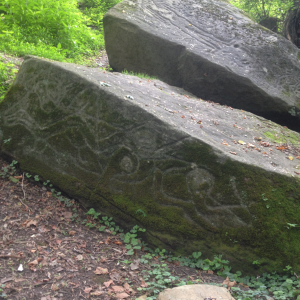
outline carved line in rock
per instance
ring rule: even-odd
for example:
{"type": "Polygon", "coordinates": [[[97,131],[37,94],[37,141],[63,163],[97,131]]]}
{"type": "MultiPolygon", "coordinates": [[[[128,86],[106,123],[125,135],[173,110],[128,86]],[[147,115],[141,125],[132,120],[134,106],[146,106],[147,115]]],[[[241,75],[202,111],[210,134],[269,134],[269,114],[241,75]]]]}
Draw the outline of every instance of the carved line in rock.
{"type": "MultiPolygon", "coordinates": [[[[122,194],[123,190],[120,186],[124,183],[124,186],[131,185],[134,191],[135,190],[134,186],[149,181],[149,178],[152,178],[151,182],[155,182],[155,176],[156,172],[161,172],[162,174],[159,191],[168,202],[172,203],[171,206],[175,206],[185,211],[186,213],[192,221],[193,217],[187,213],[181,205],[187,202],[192,202],[194,205],[194,209],[198,216],[202,217],[207,222],[213,226],[218,222],[218,212],[221,210],[226,211],[228,218],[232,218],[234,223],[238,223],[243,226],[248,226],[251,224],[248,224],[239,218],[231,209],[243,207],[250,214],[246,205],[244,205],[242,200],[238,193],[234,180],[231,183],[234,195],[239,201],[239,205],[231,204],[233,205],[225,205],[221,203],[215,198],[211,196],[211,192],[214,187],[214,177],[206,170],[202,168],[196,168],[185,175],[187,188],[190,194],[189,199],[183,200],[172,195],[168,192],[164,185],[164,179],[169,173],[176,174],[181,174],[180,172],[174,173],[174,171],[186,171],[186,168],[170,168],[162,172],[158,169],[154,160],[154,166],[148,171],[148,175],[140,180],[137,180],[132,177],[134,175],[139,171],[139,167],[135,167],[133,173],[132,171],[134,164],[126,154],[120,161],[120,168],[126,172],[131,174],[115,174],[110,180],[110,190],[122,194]],[[200,198],[208,197],[213,202],[214,206],[208,205],[205,200],[204,204],[213,216],[209,218],[198,210],[195,205],[196,198],[202,193],[203,193],[200,198]],[[207,191],[200,191],[203,184],[209,184],[207,191]],[[130,166],[130,170],[124,170],[124,162],[130,166]]],[[[165,203],[159,202],[154,192],[154,200],[161,205],[166,205],[165,203]]],[[[135,153],[133,157],[137,158],[138,163],[136,165],[140,166],[138,157],[135,153]]],[[[149,158],[148,163],[153,162],[153,160],[149,158]]],[[[155,189],[154,184],[151,189],[155,189]]],[[[187,162],[185,163],[188,165],[191,163],[187,162]]]]}
{"type": "MultiPolygon", "coordinates": [[[[263,47],[271,43],[277,42],[277,38],[274,34],[274,41],[269,41],[269,33],[265,34],[264,30],[261,30],[261,36],[245,33],[251,31],[251,26],[256,29],[258,25],[241,18],[236,21],[238,15],[234,15],[233,20],[230,20],[231,15],[227,11],[228,19],[220,20],[217,18],[208,23],[207,18],[203,18],[200,22],[205,23],[201,28],[194,25],[199,22],[199,16],[191,15],[191,19],[185,19],[187,24],[186,28],[180,28],[177,26],[176,17],[181,20],[185,18],[181,11],[186,12],[188,6],[181,2],[177,3],[178,8],[177,12],[171,9],[171,5],[167,2],[159,2],[159,8],[153,0],[150,4],[146,5],[139,0],[133,7],[136,5],[146,12],[151,15],[152,20],[148,20],[148,24],[153,27],[156,23],[166,27],[171,26],[177,29],[172,32],[172,36],[176,36],[177,40],[184,41],[183,36],[189,35],[190,42],[184,42],[185,50],[194,49],[195,39],[199,45],[197,49],[208,58],[213,59],[217,62],[224,63],[226,62],[228,70],[232,69],[238,69],[241,76],[246,76],[250,72],[260,70],[262,74],[266,77],[270,89],[279,87],[277,76],[268,74],[268,66],[265,66],[264,60],[249,64],[248,60],[255,54],[257,46],[263,47]],[[236,22],[247,24],[249,28],[239,29],[236,22]],[[233,49],[239,59],[231,59],[233,49]],[[165,18],[165,13],[172,14],[174,21],[170,17],[165,18]],[[189,23],[193,26],[193,30],[189,30],[189,23]],[[206,30],[213,25],[212,30],[206,30]],[[224,30],[228,32],[228,34],[224,34],[224,30]],[[245,48],[243,44],[248,46],[245,48]]],[[[299,76],[281,67],[276,60],[276,51],[280,49],[279,40],[277,49],[270,53],[270,57],[274,57],[274,62],[272,65],[273,73],[283,73],[280,78],[280,82],[289,82],[295,81],[295,86],[291,85],[286,92],[300,93],[300,81],[299,76]]],[[[213,4],[212,8],[208,7],[210,16],[216,10],[220,11],[220,14],[224,15],[224,10],[227,10],[225,5],[221,5],[213,4]]],[[[141,22],[147,22],[147,19],[137,16],[134,13],[129,17],[141,22]]],[[[199,13],[208,14],[203,8],[199,9],[199,13]]],[[[252,79],[259,84],[260,80],[252,79]]],[[[267,48],[269,53],[271,48],[267,48]]],[[[281,89],[284,84],[279,88],[281,89]]]]}

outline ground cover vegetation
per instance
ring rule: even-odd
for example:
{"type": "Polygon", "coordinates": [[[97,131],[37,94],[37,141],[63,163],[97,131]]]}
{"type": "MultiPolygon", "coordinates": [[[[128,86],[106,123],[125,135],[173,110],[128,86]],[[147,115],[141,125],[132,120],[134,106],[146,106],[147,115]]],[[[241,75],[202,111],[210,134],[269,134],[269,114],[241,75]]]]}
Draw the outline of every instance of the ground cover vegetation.
{"type": "MultiPolygon", "coordinates": [[[[276,300],[293,299],[300,300],[300,281],[289,265],[277,273],[252,276],[245,276],[237,270],[232,270],[228,261],[222,258],[222,254],[209,258],[203,258],[201,252],[196,252],[186,257],[176,257],[162,249],[152,250],[143,240],[144,229],[136,226],[126,233],[116,224],[111,216],[105,216],[93,209],[87,210],[74,200],[64,196],[54,188],[48,180],[43,180],[36,174],[22,173],[17,169],[17,161],[7,162],[0,160],[0,298],[9,299],[51,299],[58,296],[64,299],[82,299],[91,297],[97,299],[134,299],[146,293],[148,300],[156,299],[157,294],[165,288],[186,284],[205,283],[227,286],[236,299],[247,300],[272,298],[276,300]]],[[[102,25],[102,18],[105,12],[120,0],[63,0],[0,0],[0,102],[14,78],[24,55],[29,54],[51,59],[108,68],[106,59],[102,65],[104,43],[102,25]]],[[[244,9],[259,22],[264,17],[284,18],[288,10],[295,8],[294,2],[281,0],[265,1],[232,0],[238,6],[244,9]]],[[[299,224],[289,224],[289,230],[293,230],[299,224]]],[[[253,266],[260,266],[260,261],[254,261],[253,266]]],[[[147,215],[141,210],[137,210],[137,214],[147,215]]],[[[137,74],[144,78],[146,74],[137,74]]],[[[10,143],[8,138],[4,143],[10,143]]]]}

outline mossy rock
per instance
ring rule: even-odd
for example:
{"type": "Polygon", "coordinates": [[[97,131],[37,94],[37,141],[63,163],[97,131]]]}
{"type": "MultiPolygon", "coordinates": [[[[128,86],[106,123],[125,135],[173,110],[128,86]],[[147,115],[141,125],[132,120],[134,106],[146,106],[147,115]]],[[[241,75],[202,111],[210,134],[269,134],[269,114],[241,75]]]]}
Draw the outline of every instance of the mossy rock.
{"type": "Polygon", "coordinates": [[[222,253],[238,270],[251,271],[253,260],[262,261],[261,270],[278,270],[290,264],[296,271],[300,270],[300,250],[299,227],[290,228],[288,223],[299,224],[300,212],[299,150],[297,142],[300,138],[299,134],[272,122],[250,113],[196,98],[182,89],[171,87],[157,80],[150,80],[68,64],[27,57],[13,85],[0,105],[0,136],[1,154],[16,159],[22,169],[51,182],[69,195],[80,200],[84,205],[106,212],[122,224],[129,227],[137,224],[147,229],[146,238],[152,244],[184,254],[199,251],[209,258],[222,253]],[[11,138],[9,143],[3,142],[11,138]]]}

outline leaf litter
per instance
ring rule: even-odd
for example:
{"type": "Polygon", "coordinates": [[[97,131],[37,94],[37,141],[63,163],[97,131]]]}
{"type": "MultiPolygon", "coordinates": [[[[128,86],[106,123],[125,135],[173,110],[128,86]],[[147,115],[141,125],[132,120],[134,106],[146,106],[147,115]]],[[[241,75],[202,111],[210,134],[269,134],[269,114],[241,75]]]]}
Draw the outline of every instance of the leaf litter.
{"type": "MultiPolygon", "coordinates": [[[[104,300],[127,299],[135,299],[146,293],[138,289],[149,286],[143,277],[144,272],[150,269],[149,265],[140,263],[141,256],[147,253],[140,251],[136,251],[136,255],[129,256],[118,235],[114,235],[110,232],[100,232],[94,228],[90,229],[73,218],[75,208],[81,220],[86,219],[86,209],[70,199],[74,203],[71,207],[67,207],[56,198],[41,184],[29,180],[20,174],[17,183],[13,182],[8,178],[0,178],[0,282],[3,286],[3,291],[9,299],[47,300],[100,299],[104,300]],[[131,264],[123,264],[124,260],[128,260],[131,264]],[[24,200],[24,190],[27,194],[24,200]]],[[[215,283],[222,284],[224,278],[210,272],[203,271],[181,266],[175,263],[167,263],[170,271],[184,281],[190,281],[191,276],[202,283],[215,283]]],[[[9,164],[0,158],[0,169],[9,164]]]]}

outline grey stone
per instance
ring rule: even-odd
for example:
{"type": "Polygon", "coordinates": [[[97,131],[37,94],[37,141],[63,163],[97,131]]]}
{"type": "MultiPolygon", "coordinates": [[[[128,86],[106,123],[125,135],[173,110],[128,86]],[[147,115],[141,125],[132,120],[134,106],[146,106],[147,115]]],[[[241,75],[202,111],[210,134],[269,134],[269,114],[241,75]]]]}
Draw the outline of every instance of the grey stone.
{"type": "Polygon", "coordinates": [[[145,237],[149,243],[168,249],[188,253],[202,251],[204,259],[220,253],[241,271],[251,267],[253,261],[258,259],[265,268],[289,264],[297,271],[300,254],[300,239],[286,223],[297,223],[300,217],[300,188],[299,179],[300,167],[299,134],[251,113],[195,98],[185,91],[156,80],[150,80],[69,64],[27,57],[24,62],[14,83],[0,106],[1,155],[11,157],[18,161],[22,169],[47,180],[88,207],[92,207],[114,217],[115,221],[130,228],[135,225],[146,228],[145,237]]]}
{"type": "Polygon", "coordinates": [[[225,288],[211,285],[203,284],[196,285],[189,285],[177,287],[171,289],[167,289],[162,292],[158,295],[157,300],[202,300],[206,299],[227,300],[234,300],[229,291],[225,288]]]}
{"type": "Polygon", "coordinates": [[[164,1],[156,0],[124,0],[107,12],[103,19],[106,48],[110,65],[116,72],[125,70],[144,73],[157,77],[171,85],[182,87],[186,90],[203,99],[212,101],[249,111],[298,131],[300,130],[299,114],[300,102],[300,53],[298,48],[286,39],[255,23],[245,16],[243,12],[224,1],[210,0],[168,0],[164,1]]]}

